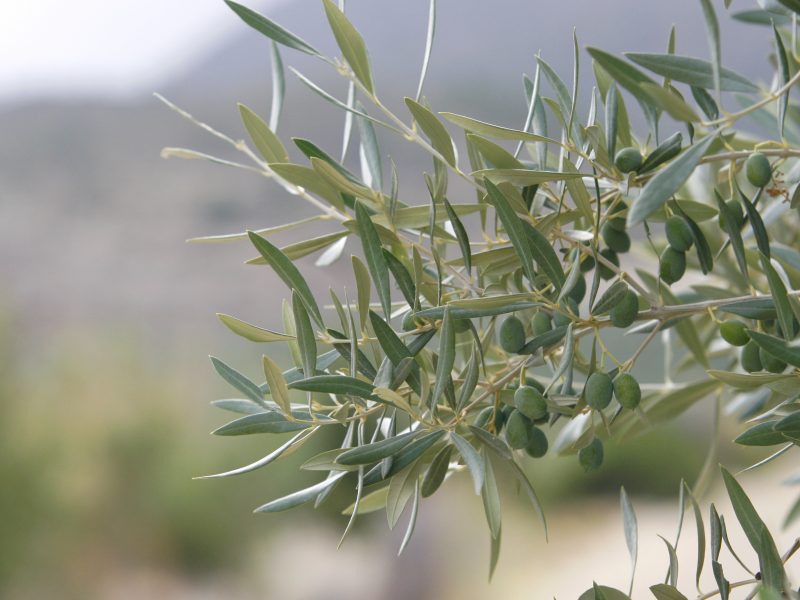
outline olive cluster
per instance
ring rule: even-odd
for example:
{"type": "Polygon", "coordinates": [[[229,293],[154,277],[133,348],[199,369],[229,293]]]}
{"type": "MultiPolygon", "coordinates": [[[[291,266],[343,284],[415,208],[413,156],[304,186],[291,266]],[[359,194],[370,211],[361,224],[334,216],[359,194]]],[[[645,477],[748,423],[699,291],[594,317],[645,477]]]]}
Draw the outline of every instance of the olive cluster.
{"type": "Polygon", "coordinates": [[[513,404],[504,404],[501,408],[487,407],[480,412],[476,418],[475,426],[493,429],[496,434],[500,434],[504,430],[506,441],[511,448],[517,450],[524,450],[530,457],[539,458],[545,455],[548,449],[548,442],[546,434],[539,426],[549,421],[549,409],[547,400],[544,395],[544,387],[535,379],[528,376],[524,385],[516,387],[513,396],[513,404]]]}
{"type": "MultiPolygon", "coordinates": [[[[731,345],[741,347],[740,361],[744,370],[750,373],[758,372],[764,370],[775,374],[782,373],[786,368],[788,364],[761,348],[748,336],[746,324],[737,319],[728,319],[720,324],[720,333],[722,338],[731,345]]],[[[764,327],[768,328],[772,325],[767,322],[764,327]]]]}

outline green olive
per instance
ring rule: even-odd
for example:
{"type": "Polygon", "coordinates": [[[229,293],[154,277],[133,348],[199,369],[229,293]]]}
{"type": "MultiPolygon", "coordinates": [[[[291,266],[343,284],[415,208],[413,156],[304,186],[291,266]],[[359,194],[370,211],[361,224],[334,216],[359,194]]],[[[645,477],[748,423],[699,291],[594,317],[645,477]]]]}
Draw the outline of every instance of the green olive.
{"type": "Polygon", "coordinates": [[[538,311],[532,318],[532,331],[534,336],[539,336],[551,330],[552,328],[552,324],[550,316],[546,313],[542,311],[538,311]]]}
{"type": "Polygon", "coordinates": [[[626,218],[618,214],[627,211],[628,206],[623,202],[617,202],[610,211],[607,222],[608,225],[614,229],[621,231],[625,231],[626,227],[626,218]]]}
{"type": "Polygon", "coordinates": [[[611,379],[608,374],[600,372],[595,372],[590,375],[585,385],[585,397],[587,405],[595,409],[600,410],[604,409],[610,404],[613,393],[613,384],[611,379]]]}
{"type": "Polygon", "coordinates": [[[740,359],[741,364],[744,370],[750,373],[758,372],[762,370],[763,366],[760,355],[760,347],[754,342],[750,340],[742,349],[740,359]]]}
{"type": "Polygon", "coordinates": [[[685,252],[690,249],[693,243],[693,238],[691,229],[688,222],[682,217],[678,216],[672,216],[665,222],[665,230],[667,241],[671,247],[680,252],[685,252]]]}
{"type": "Polygon", "coordinates": [[[528,445],[529,439],[529,429],[533,426],[530,420],[526,417],[518,410],[514,410],[509,417],[506,424],[505,433],[507,443],[513,449],[523,449],[528,445]]]}
{"type": "Polygon", "coordinates": [[[623,173],[627,173],[635,171],[641,167],[643,160],[642,156],[638,149],[631,147],[626,147],[617,152],[614,159],[615,166],[623,173]]]}
{"type": "Polygon", "coordinates": [[[770,181],[772,177],[771,167],[768,159],[764,154],[756,152],[749,156],[745,163],[745,171],[748,181],[755,187],[761,188],[767,185],[770,181]]]}
{"type": "Polygon", "coordinates": [[[525,334],[524,327],[520,319],[514,316],[509,316],[502,324],[499,331],[499,341],[503,350],[509,353],[517,353],[525,344],[525,334]]]}
{"type": "Polygon", "coordinates": [[[629,251],[631,246],[631,241],[629,235],[624,231],[611,227],[609,223],[606,223],[601,229],[601,235],[607,247],[618,253],[625,253],[629,251]]]}
{"type": "Polygon", "coordinates": [[[666,283],[670,285],[680,280],[684,275],[686,268],[686,258],[684,253],[676,250],[669,245],[661,255],[660,272],[661,279],[666,283]]]}
{"type": "Polygon", "coordinates": [[[547,452],[549,444],[546,435],[543,430],[532,424],[528,431],[528,443],[525,448],[526,453],[533,458],[542,458],[547,452]]]}
{"type": "Polygon", "coordinates": [[[747,327],[742,321],[735,319],[729,319],[720,324],[720,333],[723,339],[733,346],[744,346],[749,342],[750,338],[746,331],[747,327]]]}
{"type": "Polygon", "coordinates": [[[639,308],[638,297],[634,291],[628,289],[618,303],[610,310],[610,317],[614,326],[620,328],[627,328],[635,321],[638,315],[639,308]]]}
{"type": "Polygon", "coordinates": [[[533,387],[525,385],[518,388],[514,394],[514,403],[517,409],[525,416],[532,420],[536,420],[547,416],[548,412],[548,408],[546,400],[540,391],[533,387]]]}
{"type": "Polygon", "coordinates": [[[619,403],[623,408],[633,409],[637,407],[641,400],[641,389],[639,383],[633,376],[628,373],[620,373],[615,378],[613,382],[614,395],[619,403]]]}
{"type": "Polygon", "coordinates": [[[786,369],[787,363],[786,363],[773,355],[767,352],[762,348],[759,353],[759,357],[764,369],[769,372],[777,374],[781,373],[786,369]]]}
{"type": "Polygon", "coordinates": [[[604,457],[604,451],[602,442],[598,438],[594,438],[588,445],[583,448],[581,448],[578,454],[579,463],[586,473],[597,469],[602,465],[604,457]]]}

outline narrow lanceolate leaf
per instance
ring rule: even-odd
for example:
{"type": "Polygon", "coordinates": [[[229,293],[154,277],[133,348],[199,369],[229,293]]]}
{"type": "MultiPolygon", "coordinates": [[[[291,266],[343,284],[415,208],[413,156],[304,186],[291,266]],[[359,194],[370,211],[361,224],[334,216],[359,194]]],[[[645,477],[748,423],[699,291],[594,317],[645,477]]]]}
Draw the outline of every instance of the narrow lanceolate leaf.
{"type": "Polygon", "coordinates": [[[748,269],[743,241],[741,236],[741,232],[739,228],[736,224],[736,216],[715,190],[715,194],[720,214],[720,221],[727,236],[730,241],[737,263],[746,279],[748,276],[748,269]]]}
{"type": "Polygon", "coordinates": [[[537,134],[505,127],[488,123],[465,116],[447,112],[442,112],[440,116],[466,130],[489,137],[497,139],[534,142],[544,142],[556,144],[559,142],[537,134]]]}
{"type": "Polygon", "coordinates": [[[565,181],[571,179],[581,179],[584,175],[580,173],[574,173],[551,171],[539,171],[527,169],[483,169],[470,174],[478,180],[485,179],[491,180],[494,184],[510,183],[516,186],[529,186],[556,181],[565,181]]]}
{"type": "MultiPolygon", "coordinates": [[[[790,78],[790,72],[789,63],[781,35],[773,23],[773,30],[775,38],[776,49],[776,53],[778,60],[779,77],[780,86],[786,85],[790,78]]],[[[777,116],[779,127],[779,133],[782,138],[784,134],[784,129],[785,117],[788,105],[789,97],[789,90],[777,99],[777,116]]]]}
{"type": "Polygon", "coordinates": [[[719,100],[721,87],[721,50],[719,26],[716,14],[712,4],[710,0],[701,0],[701,4],[705,20],[708,40],[711,56],[712,76],[717,99],[719,100]]]}
{"type": "Polygon", "coordinates": [[[225,472],[204,476],[194,478],[197,479],[204,479],[221,478],[251,472],[268,465],[287,453],[292,448],[303,444],[301,443],[310,436],[305,431],[301,431],[292,437],[286,442],[264,457],[248,465],[225,472]],[[306,437],[301,439],[301,435],[306,437]]]}
{"type": "Polygon", "coordinates": [[[444,202],[447,214],[455,232],[466,270],[468,274],[471,269],[471,252],[469,238],[465,228],[449,201],[445,197],[444,202]]]}
{"type": "Polygon", "coordinates": [[[285,29],[281,26],[260,14],[244,6],[230,0],[225,0],[227,5],[247,24],[275,42],[311,55],[317,56],[321,55],[316,49],[297,36],[285,29]]]}
{"type": "Polygon", "coordinates": [[[220,376],[227,382],[262,407],[266,407],[264,397],[259,387],[248,378],[222,361],[212,356],[210,358],[215,369],[220,376]]]}
{"type": "Polygon", "coordinates": [[[639,224],[660,207],[675,194],[690,176],[716,137],[716,134],[712,133],[689,149],[651,179],[642,190],[639,197],[635,199],[628,213],[627,222],[629,227],[639,224]]]}
{"type": "Polygon", "coordinates": [[[281,408],[285,415],[291,414],[291,408],[288,390],[286,380],[278,365],[271,359],[266,356],[262,356],[262,362],[267,384],[269,388],[271,395],[276,404],[281,408]]]}
{"type": "Polygon", "coordinates": [[[704,565],[706,541],[704,524],[701,511],[697,501],[694,495],[684,481],[683,486],[686,491],[694,513],[697,539],[697,556],[695,580],[697,589],[699,590],[700,580],[704,565]]]}
{"type": "Polygon", "coordinates": [[[341,10],[330,0],[323,0],[325,11],[330,25],[342,54],[357,78],[370,94],[374,92],[371,71],[366,46],[360,34],[341,10]]]}
{"type": "Polygon", "coordinates": [[[494,206],[510,240],[519,255],[523,270],[529,281],[534,281],[535,275],[533,264],[534,258],[532,248],[533,244],[529,243],[523,222],[513,209],[501,190],[489,179],[485,179],[484,183],[487,191],[487,201],[494,206]]]}
{"type": "Polygon", "coordinates": [[[419,82],[415,99],[419,102],[427,73],[430,60],[435,33],[436,21],[436,0],[430,0],[428,24],[425,48],[419,82]]]}
{"type": "Polygon", "coordinates": [[[657,600],[688,600],[687,597],[680,592],[673,586],[666,584],[656,584],[649,588],[651,592],[657,600]]]}
{"type": "Polygon", "coordinates": [[[641,85],[647,83],[656,84],[655,81],[624,60],[614,55],[594,47],[587,47],[587,51],[598,64],[618,83],[628,91],[641,102],[650,103],[650,97],[642,90],[641,85]]]}
{"type": "Polygon", "coordinates": [[[315,322],[320,326],[324,326],[320,311],[307,283],[291,260],[275,246],[265,239],[251,231],[247,231],[251,241],[267,262],[290,289],[297,291],[304,302],[315,322]]]}
{"type": "Polygon", "coordinates": [[[395,454],[414,440],[418,432],[412,432],[356,447],[346,451],[335,458],[336,462],[345,466],[371,464],[395,454]]]}
{"type": "Polygon", "coordinates": [[[605,102],[606,145],[609,157],[614,157],[616,152],[616,144],[618,124],[618,95],[616,83],[612,82],[606,95],[605,102]]]}
{"type": "Polygon", "coordinates": [[[562,288],[565,282],[566,278],[562,265],[550,241],[537,229],[526,221],[522,222],[534,259],[539,267],[547,276],[558,292],[562,288]]]}
{"type": "Polygon", "coordinates": [[[264,412],[245,416],[235,420],[211,432],[215,435],[229,436],[247,435],[269,433],[273,434],[290,432],[309,428],[308,424],[301,423],[287,419],[283,414],[273,411],[264,412]]]}
{"type": "Polygon", "coordinates": [[[271,342],[288,341],[294,339],[294,336],[276,332],[256,326],[226,314],[217,313],[218,319],[232,331],[238,335],[253,342],[271,342]]]}
{"type": "Polygon", "coordinates": [[[379,296],[384,314],[388,317],[391,313],[391,294],[389,284],[389,270],[382,249],[380,238],[367,210],[361,202],[356,202],[356,219],[364,253],[369,271],[379,296]]]}
{"type": "Polygon", "coordinates": [[[796,342],[790,342],[768,334],[754,330],[748,330],[748,334],[753,341],[761,348],[768,353],[793,366],[800,368],[800,343],[796,342]]]}
{"type": "Polygon", "coordinates": [[[273,132],[277,131],[280,120],[285,93],[285,75],[283,63],[278,45],[274,40],[271,45],[272,67],[272,98],[269,122],[269,129],[273,132]]]}
{"type": "Polygon", "coordinates": [[[591,314],[596,315],[601,315],[609,311],[619,302],[629,289],[628,284],[622,281],[618,281],[613,284],[604,292],[596,303],[591,309],[591,314]]]}
{"type": "Polygon", "coordinates": [[[353,377],[340,375],[319,375],[292,382],[288,388],[306,391],[339,395],[348,395],[355,396],[367,399],[375,399],[374,394],[374,386],[369,383],[353,377]]]}
{"type": "Polygon", "coordinates": [[[709,274],[713,269],[713,256],[708,242],[703,232],[697,224],[680,206],[676,201],[674,205],[678,213],[682,215],[690,230],[698,260],[703,274],[709,274]]]}
{"type": "MultiPolygon", "coordinates": [[[[363,153],[370,175],[372,188],[378,191],[382,190],[383,186],[382,161],[376,133],[372,122],[362,117],[358,116],[357,121],[361,137],[363,153]]],[[[364,108],[359,102],[357,105],[360,111],[364,112],[364,108]]]]}
{"type": "Polygon", "coordinates": [[[771,421],[757,424],[742,433],[734,440],[737,444],[749,446],[771,446],[786,443],[786,439],[781,432],[775,430],[775,422],[771,421]]]}
{"type": "Polygon", "coordinates": [[[783,590],[786,575],[781,559],[774,542],[766,526],[757,513],[751,502],[740,485],[726,469],[722,468],[723,479],[736,515],[739,522],[751,545],[758,555],[763,584],[767,587],[777,590],[783,590]]]}
{"type": "Polygon", "coordinates": [[[740,197],[745,208],[747,219],[750,223],[759,251],[768,258],[771,258],[771,252],[768,234],[762,218],[755,206],[738,188],[738,183],[737,188],[740,197]]]}
{"type": "Polygon", "coordinates": [[[445,308],[442,323],[439,333],[439,352],[435,378],[435,382],[433,390],[431,394],[431,406],[435,406],[448,385],[451,383],[451,375],[455,360],[456,349],[455,346],[455,330],[452,317],[449,308],[445,308]]]}
{"type": "Polygon", "coordinates": [[[783,336],[787,341],[794,338],[794,316],[785,285],[775,269],[771,263],[770,259],[762,253],[760,253],[760,258],[762,269],[767,277],[768,282],[775,305],[779,322],[783,336]]]}
{"type": "Polygon", "coordinates": [[[421,490],[422,497],[429,497],[435,493],[444,481],[448,472],[450,463],[450,457],[452,453],[452,446],[448,445],[441,449],[434,458],[423,480],[421,490]]]}
{"type": "Polygon", "coordinates": [[[295,322],[295,327],[302,363],[304,373],[308,376],[313,376],[316,372],[316,338],[310,320],[308,312],[300,296],[295,292],[292,293],[292,306],[295,322]]]}
{"type": "Polygon", "coordinates": [[[636,516],[634,510],[627,493],[623,486],[620,491],[620,498],[623,517],[623,521],[626,544],[630,555],[632,568],[630,586],[632,591],[637,562],[638,552],[638,528],[636,516]]]}
{"type": "Polygon", "coordinates": [[[283,144],[263,120],[258,115],[245,105],[239,104],[240,114],[244,125],[258,151],[267,163],[286,163],[289,159],[288,154],[283,144]]]}
{"type": "Polygon", "coordinates": [[[444,159],[450,166],[455,166],[456,162],[455,148],[452,139],[444,126],[434,113],[421,104],[411,98],[407,97],[403,100],[420,128],[430,140],[431,145],[444,159]]]}
{"type": "MultiPolygon", "coordinates": [[[[699,88],[714,89],[713,65],[709,62],[696,58],[671,54],[625,52],[625,56],[635,63],[655,73],[672,80],[688,84],[699,88]]],[[[722,91],[749,92],[758,91],[758,87],[750,80],[731,70],[722,68],[720,72],[720,82],[722,91]]]]}
{"type": "Polygon", "coordinates": [[[499,492],[491,461],[485,454],[483,457],[483,465],[485,474],[481,492],[484,508],[492,539],[498,539],[500,535],[501,525],[501,512],[499,492]]]}
{"type": "Polygon", "coordinates": [[[451,435],[452,441],[464,460],[472,477],[476,494],[480,494],[483,487],[485,471],[484,464],[484,459],[466,439],[454,432],[451,435]]]}
{"type": "Polygon", "coordinates": [[[265,504],[255,510],[254,512],[272,513],[281,511],[296,507],[315,498],[320,494],[338,482],[338,481],[348,473],[346,471],[332,475],[316,485],[311,486],[265,504]]]}

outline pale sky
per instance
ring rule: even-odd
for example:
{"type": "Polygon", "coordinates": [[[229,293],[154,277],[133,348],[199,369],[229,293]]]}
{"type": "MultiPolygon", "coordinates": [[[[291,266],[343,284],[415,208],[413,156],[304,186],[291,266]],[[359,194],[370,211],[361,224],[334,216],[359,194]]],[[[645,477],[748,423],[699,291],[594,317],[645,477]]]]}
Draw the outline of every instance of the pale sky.
{"type": "MultiPolygon", "coordinates": [[[[0,102],[40,95],[78,95],[95,94],[123,96],[153,88],[169,73],[198,58],[238,27],[237,21],[222,0],[0,0],[0,102]]],[[[261,8],[284,0],[253,0],[242,3],[261,8]]]]}

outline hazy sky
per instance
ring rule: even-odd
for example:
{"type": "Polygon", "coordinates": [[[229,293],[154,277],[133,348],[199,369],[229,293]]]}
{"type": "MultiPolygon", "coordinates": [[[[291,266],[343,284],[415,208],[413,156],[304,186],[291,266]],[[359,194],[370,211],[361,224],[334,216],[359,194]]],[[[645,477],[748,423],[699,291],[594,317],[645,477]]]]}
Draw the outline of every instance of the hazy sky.
{"type": "MultiPolygon", "coordinates": [[[[238,26],[221,0],[0,0],[0,101],[45,94],[72,95],[88,94],[123,95],[150,88],[168,73],[200,55],[238,26]]],[[[284,0],[255,0],[249,4],[261,7],[278,4],[284,0]]]]}

